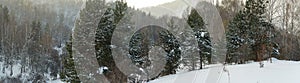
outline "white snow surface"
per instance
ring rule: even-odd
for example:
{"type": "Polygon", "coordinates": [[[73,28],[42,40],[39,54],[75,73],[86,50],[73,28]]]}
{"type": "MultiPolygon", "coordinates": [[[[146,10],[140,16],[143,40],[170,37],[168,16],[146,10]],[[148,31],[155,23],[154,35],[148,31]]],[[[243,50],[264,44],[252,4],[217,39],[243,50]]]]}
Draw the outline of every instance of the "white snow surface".
{"type": "MultiPolygon", "coordinates": [[[[260,68],[258,62],[252,62],[247,64],[231,65],[221,66],[217,64],[212,65],[208,65],[205,69],[187,72],[182,72],[177,74],[161,77],[148,83],[300,83],[300,61],[293,61],[279,60],[272,58],[273,64],[268,61],[263,61],[265,67],[261,68],[260,68]],[[218,75],[219,76],[214,76],[214,75],[218,75]]],[[[14,64],[13,67],[13,75],[10,77],[16,77],[21,74],[19,70],[20,70],[20,64],[14,64]]],[[[47,83],[65,83],[58,79],[56,80],[48,80],[47,83]]],[[[9,73],[0,73],[0,77],[2,77],[9,76],[9,73]]],[[[0,66],[4,63],[0,62],[0,66]]],[[[6,69],[7,71],[8,72],[8,69],[6,69]]]]}
{"type": "Polygon", "coordinates": [[[46,81],[48,82],[46,83],[65,83],[59,79],[57,80],[46,81]]]}
{"type": "Polygon", "coordinates": [[[213,65],[215,66],[210,66],[205,69],[182,73],[167,76],[161,77],[148,83],[300,83],[300,62],[294,61],[292,61],[278,60],[272,57],[273,63],[271,63],[268,61],[263,61],[264,67],[262,68],[259,67],[259,63],[258,62],[254,62],[246,64],[234,65],[219,66],[213,65]],[[216,67],[220,67],[219,71],[215,71],[214,68],[218,68],[216,67]],[[217,75],[219,76],[214,76],[211,74],[217,75]],[[215,78],[211,78],[212,75],[215,78]],[[211,79],[216,79],[212,81],[211,79]],[[218,74],[213,74],[216,73],[218,74]]]}

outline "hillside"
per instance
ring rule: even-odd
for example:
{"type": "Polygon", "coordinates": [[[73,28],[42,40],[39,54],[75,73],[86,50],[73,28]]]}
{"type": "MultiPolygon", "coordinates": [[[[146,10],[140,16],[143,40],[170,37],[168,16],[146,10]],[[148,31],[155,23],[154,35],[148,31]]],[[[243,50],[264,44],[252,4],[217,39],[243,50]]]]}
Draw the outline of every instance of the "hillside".
{"type": "Polygon", "coordinates": [[[212,66],[206,69],[194,71],[172,75],[166,76],[150,82],[148,83],[201,83],[299,83],[300,81],[299,76],[300,78],[300,71],[299,73],[300,67],[300,62],[292,61],[278,60],[273,58],[273,63],[267,62],[269,61],[264,61],[264,67],[262,68],[259,67],[259,63],[258,62],[254,62],[247,64],[237,65],[233,65],[225,66],[226,71],[222,71],[222,67],[219,68],[219,72],[216,74],[210,72],[215,70],[217,67],[212,66]],[[212,76],[214,77],[209,77],[212,76]]]}
{"type": "MultiPolygon", "coordinates": [[[[175,0],[175,1],[154,6],[149,7],[141,8],[141,10],[146,12],[151,13],[151,15],[159,17],[166,15],[173,16],[182,17],[182,15],[186,10],[189,7],[195,7],[195,4],[196,6],[198,2],[202,1],[206,1],[210,3],[214,3],[215,5],[216,1],[217,0],[175,0]]],[[[220,4],[222,0],[219,0],[219,2],[220,4]]]]}

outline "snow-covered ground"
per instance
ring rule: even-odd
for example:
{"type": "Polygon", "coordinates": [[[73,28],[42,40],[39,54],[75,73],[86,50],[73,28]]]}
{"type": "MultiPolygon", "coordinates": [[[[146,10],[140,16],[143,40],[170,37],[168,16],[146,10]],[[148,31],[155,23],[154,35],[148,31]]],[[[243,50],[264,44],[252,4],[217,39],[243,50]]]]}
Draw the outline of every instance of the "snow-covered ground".
{"type": "MultiPolygon", "coordinates": [[[[246,64],[236,65],[226,65],[224,70],[224,66],[220,65],[208,65],[206,69],[199,70],[195,71],[178,73],[178,74],[161,77],[148,83],[300,83],[300,62],[295,61],[291,61],[279,60],[273,59],[273,63],[267,62],[269,61],[264,61],[264,67],[260,68],[258,62],[254,62],[246,64]]],[[[9,73],[5,73],[0,72],[0,77],[4,77],[8,76],[12,78],[21,75],[20,71],[20,64],[17,64],[13,65],[13,72],[14,72],[12,76],[9,75],[9,73]]],[[[58,79],[56,80],[48,80],[47,83],[65,83],[58,79]]],[[[0,62],[0,65],[4,64],[0,62]]],[[[8,72],[8,68],[7,71],[8,72]]]]}
{"type": "Polygon", "coordinates": [[[273,59],[273,63],[267,62],[269,61],[264,61],[264,67],[262,68],[259,67],[259,63],[257,62],[253,62],[248,64],[236,65],[229,65],[225,66],[225,70],[224,68],[223,70],[224,66],[211,66],[206,69],[177,74],[173,75],[165,76],[149,82],[150,83],[300,83],[300,62],[292,61],[288,61],[273,59]]]}
{"type": "Polygon", "coordinates": [[[57,80],[46,81],[48,82],[46,83],[65,83],[59,79],[57,80]]]}

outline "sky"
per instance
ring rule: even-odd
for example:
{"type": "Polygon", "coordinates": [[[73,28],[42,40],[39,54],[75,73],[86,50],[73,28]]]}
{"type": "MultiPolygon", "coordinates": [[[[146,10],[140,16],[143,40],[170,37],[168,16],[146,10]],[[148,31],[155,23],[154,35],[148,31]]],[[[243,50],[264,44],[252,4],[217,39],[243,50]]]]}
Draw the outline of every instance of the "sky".
{"type": "MultiPolygon", "coordinates": [[[[142,8],[146,7],[159,5],[162,4],[169,2],[176,1],[174,0],[125,0],[128,4],[129,6],[133,7],[134,6],[136,8],[142,8]]],[[[214,1],[218,1],[216,0],[202,0],[205,1],[210,1],[208,2],[214,1]]],[[[192,0],[184,0],[187,1],[194,1],[192,0]]],[[[219,0],[220,3],[222,0],[219,0]]]]}
{"type": "MultiPolygon", "coordinates": [[[[136,8],[142,8],[146,7],[159,5],[165,3],[174,1],[176,0],[123,0],[126,1],[129,6],[136,8]]],[[[114,1],[116,0],[111,0],[114,1]]]]}

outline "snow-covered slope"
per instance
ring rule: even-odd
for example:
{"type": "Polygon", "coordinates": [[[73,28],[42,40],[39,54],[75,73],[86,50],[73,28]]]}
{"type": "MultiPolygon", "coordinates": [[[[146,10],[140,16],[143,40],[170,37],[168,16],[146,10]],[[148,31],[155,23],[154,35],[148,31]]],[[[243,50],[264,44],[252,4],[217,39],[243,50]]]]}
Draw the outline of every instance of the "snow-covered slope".
{"type": "MultiPolygon", "coordinates": [[[[220,71],[221,72],[216,72],[220,76],[214,76],[216,77],[214,81],[214,83],[300,83],[300,78],[299,80],[300,74],[300,62],[290,61],[286,61],[273,59],[273,63],[267,62],[269,61],[264,61],[264,67],[262,68],[259,67],[259,63],[255,62],[247,64],[237,65],[233,65],[225,66],[225,72],[222,67],[220,71]]],[[[211,67],[206,69],[177,74],[163,77],[157,79],[149,82],[152,83],[209,83],[207,82],[211,79],[210,77],[212,73],[211,72],[214,68],[215,67],[211,67]]]]}

